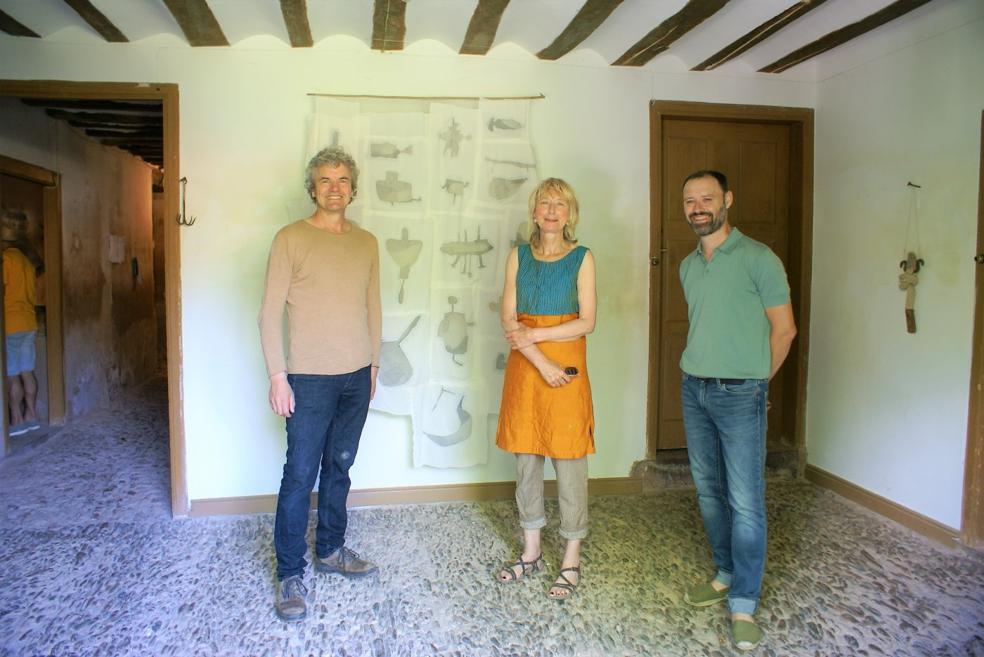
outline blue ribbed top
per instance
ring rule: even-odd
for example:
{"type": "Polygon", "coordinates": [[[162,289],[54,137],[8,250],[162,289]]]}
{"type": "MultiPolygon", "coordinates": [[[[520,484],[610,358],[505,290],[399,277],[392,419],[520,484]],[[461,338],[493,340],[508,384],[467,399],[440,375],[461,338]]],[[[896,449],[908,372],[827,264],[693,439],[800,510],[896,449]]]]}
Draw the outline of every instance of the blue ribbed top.
{"type": "Polygon", "coordinates": [[[561,259],[550,262],[541,261],[534,258],[530,244],[519,245],[518,252],[519,263],[516,283],[517,293],[517,313],[538,315],[559,315],[579,312],[577,289],[577,279],[580,266],[588,249],[583,246],[578,246],[561,259]]]}

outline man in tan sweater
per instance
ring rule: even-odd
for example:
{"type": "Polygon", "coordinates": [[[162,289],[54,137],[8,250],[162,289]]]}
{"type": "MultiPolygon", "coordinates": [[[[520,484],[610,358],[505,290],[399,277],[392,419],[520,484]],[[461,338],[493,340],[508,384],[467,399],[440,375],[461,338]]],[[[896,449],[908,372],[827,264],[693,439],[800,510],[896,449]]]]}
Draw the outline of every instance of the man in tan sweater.
{"type": "Polygon", "coordinates": [[[376,566],[343,545],[347,523],[346,502],[350,486],[349,470],[354,461],[378,374],[381,334],[378,243],[374,236],[346,219],[345,210],[357,194],[358,168],[350,155],[340,148],[332,147],[320,151],[307,165],[305,185],[316,206],[313,215],[282,228],[274,238],[269,257],[264,294],[259,319],[261,341],[270,380],[269,402],[275,413],[286,418],[287,452],[278,499],[274,533],[279,585],[275,609],[281,620],[294,621],[305,619],[307,591],[303,582],[310,494],[320,470],[314,570],[356,576],[376,572],[376,566]],[[283,311],[287,310],[288,352],[285,360],[283,345],[283,311]]]}

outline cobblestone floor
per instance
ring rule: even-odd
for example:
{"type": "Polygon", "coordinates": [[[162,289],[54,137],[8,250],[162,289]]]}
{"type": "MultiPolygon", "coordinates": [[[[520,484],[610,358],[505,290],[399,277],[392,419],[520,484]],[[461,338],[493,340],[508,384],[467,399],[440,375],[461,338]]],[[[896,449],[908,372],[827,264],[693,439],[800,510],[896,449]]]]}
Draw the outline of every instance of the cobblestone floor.
{"type": "MultiPolygon", "coordinates": [[[[675,490],[649,496],[595,497],[591,502],[591,533],[583,552],[583,583],[572,600],[559,604],[544,595],[561,553],[553,505],[545,549],[551,575],[512,585],[497,584],[493,573],[517,552],[516,512],[511,502],[465,503],[358,509],[351,511],[348,545],[381,564],[378,576],[353,581],[309,572],[310,617],[300,624],[282,624],[272,613],[274,570],[271,515],[172,520],[169,513],[165,390],[161,383],[143,387],[116,410],[98,412],[0,464],[0,655],[9,656],[363,656],[727,656],[739,653],[731,647],[725,606],[693,610],[681,604],[683,587],[710,575],[712,569],[692,490],[675,490]]],[[[946,549],[805,482],[776,480],[768,485],[770,542],[760,618],[768,639],[752,655],[984,657],[984,555],[946,549]]]]}

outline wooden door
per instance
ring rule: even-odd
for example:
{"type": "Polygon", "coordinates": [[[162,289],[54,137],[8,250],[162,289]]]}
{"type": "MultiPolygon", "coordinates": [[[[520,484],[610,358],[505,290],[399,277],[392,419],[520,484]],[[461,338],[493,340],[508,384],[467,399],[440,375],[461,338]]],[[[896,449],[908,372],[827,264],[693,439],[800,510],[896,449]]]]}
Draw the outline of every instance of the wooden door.
{"type": "MultiPolygon", "coordinates": [[[[792,168],[789,124],[667,118],[663,120],[660,132],[661,146],[660,179],[650,183],[659,187],[660,212],[656,213],[660,225],[652,234],[661,236],[660,253],[652,265],[661,269],[655,279],[659,288],[658,308],[651,309],[658,313],[658,353],[653,353],[655,371],[650,374],[659,385],[650,385],[650,408],[656,408],[656,450],[686,448],[680,397],[680,357],[685,346],[688,328],[687,308],[678,274],[680,261],[697,247],[697,237],[684,218],[682,206],[682,182],[688,174],[701,169],[716,169],[726,174],[735,201],[729,212],[729,222],[747,235],[770,246],[790,269],[790,172],[792,168]]],[[[768,416],[768,441],[770,445],[792,445],[794,441],[784,417],[790,395],[784,394],[785,366],[770,384],[771,407],[768,416]]]]}

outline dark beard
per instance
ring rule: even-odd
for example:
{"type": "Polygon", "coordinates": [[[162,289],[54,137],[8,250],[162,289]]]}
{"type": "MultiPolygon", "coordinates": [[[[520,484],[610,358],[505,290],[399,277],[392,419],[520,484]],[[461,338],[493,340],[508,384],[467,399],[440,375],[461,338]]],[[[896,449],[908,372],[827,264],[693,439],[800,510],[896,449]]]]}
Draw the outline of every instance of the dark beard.
{"type": "Polygon", "coordinates": [[[727,218],[727,208],[722,208],[721,212],[716,216],[714,216],[710,222],[701,226],[695,226],[689,216],[688,218],[688,222],[693,230],[700,238],[714,233],[722,227],[727,218]]]}

